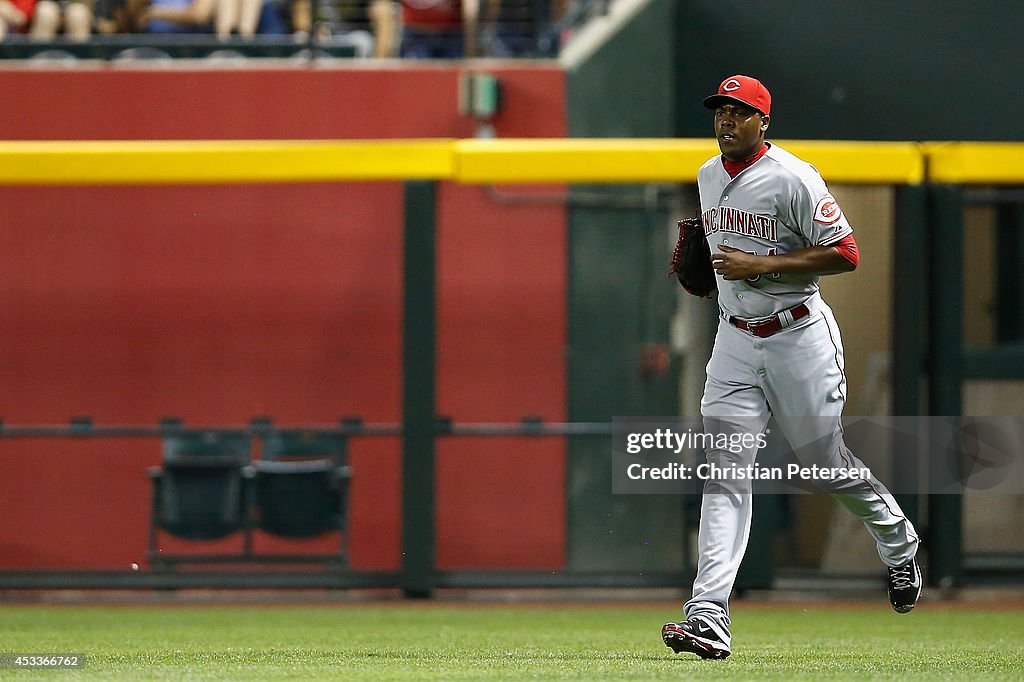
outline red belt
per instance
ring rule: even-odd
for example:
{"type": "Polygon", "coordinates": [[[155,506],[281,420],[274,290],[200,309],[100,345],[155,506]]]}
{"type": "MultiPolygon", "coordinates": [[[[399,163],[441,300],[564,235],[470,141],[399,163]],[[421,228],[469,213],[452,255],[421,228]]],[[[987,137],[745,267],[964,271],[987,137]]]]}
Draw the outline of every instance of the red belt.
{"type": "Polygon", "coordinates": [[[783,312],[763,320],[751,322],[732,316],[727,317],[728,322],[734,326],[755,336],[763,338],[768,337],[780,331],[794,322],[809,315],[810,311],[806,304],[802,303],[787,310],[792,317],[792,322],[787,323],[783,321],[783,312]]]}

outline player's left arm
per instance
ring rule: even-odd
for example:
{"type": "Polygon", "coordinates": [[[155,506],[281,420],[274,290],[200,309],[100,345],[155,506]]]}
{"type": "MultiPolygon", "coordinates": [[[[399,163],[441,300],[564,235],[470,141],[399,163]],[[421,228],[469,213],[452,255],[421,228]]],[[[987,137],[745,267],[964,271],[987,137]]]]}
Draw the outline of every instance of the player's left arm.
{"type": "Polygon", "coordinates": [[[717,273],[727,280],[742,280],[758,275],[766,275],[772,273],[784,273],[818,275],[838,274],[855,270],[858,262],[856,258],[851,259],[848,255],[851,243],[853,253],[856,254],[856,245],[851,234],[833,246],[814,246],[783,254],[771,255],[755,255],[721,244],[717,253],[712,254],[712,263],[717,273]]]}

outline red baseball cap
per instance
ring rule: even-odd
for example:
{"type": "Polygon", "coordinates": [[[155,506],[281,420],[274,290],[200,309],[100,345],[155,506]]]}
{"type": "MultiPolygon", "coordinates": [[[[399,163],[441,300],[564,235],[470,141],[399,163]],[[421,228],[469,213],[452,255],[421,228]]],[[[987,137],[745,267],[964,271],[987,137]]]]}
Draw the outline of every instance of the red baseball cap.
{"type": "Polygon", "coordinates": [[[734,75],[722,81],[717,93],[704,99],[703,103],[705,107],[712,110],[729,100],[739,102],[751,107],[765,115],[770,115],[771,101],[771,95],[765,86],[755,78],[743,75],[734,75]]]}

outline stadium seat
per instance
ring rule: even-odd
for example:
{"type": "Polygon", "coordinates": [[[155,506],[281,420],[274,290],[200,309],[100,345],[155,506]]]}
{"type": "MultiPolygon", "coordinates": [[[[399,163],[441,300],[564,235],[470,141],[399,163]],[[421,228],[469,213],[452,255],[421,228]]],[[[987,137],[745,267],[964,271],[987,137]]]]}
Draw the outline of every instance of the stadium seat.
{"type": "Polygon", "coordinates": [[[32,62],[43,62],[47,68],[57,65],[62,65],[75,66],[79,59],[73,54],[67,51],[58,49],[45,49],[33,54],[28,60],[32,62]]]}
{"type": "Polygon", "coordinates": [[[205,58],[208,62],[215,62],[222,64],[233,66],[245,66],[248,61],[248,57],[238,50],[226,49],[220,49],[209,52],[205,58]]]}
{"type": "Polygon", "coordinates": [[[251,452],[250,437],[245,433],[210,430],[195,430],[166,435],[163,440],[163,463],[161,467],[152,467],[146,471],[153,482],[149,550],[151,560],[161,560],[158,544],[159,529],[180,538],[191,540],[213,540],[227,537],[241,530],[248,530],[248,507],[246,479],[251,452]]]}
{"type": "Polygon", "coordinates": [[[168,52],[158,48],[146,46],[140,47],[132,47],[124,49],[118,52],[111,57],[112,61],[119,62],[133,62],[141,60],[146,60],[150,62],[173,62],[173,57],[168,52]]]}
{"type": "Polygon", "coordinates": [[[255,525],[260,530],[281,537],[297,539],[313,538],[332,532],[338,532],[340,536],[339,554],[332,559],[347,563],[347,508],[352,469],[347,464],[347,440],[343,435],[301,430],[277,430],[267,433],[263,443],[262,460],[252,461],[255,525]]]}

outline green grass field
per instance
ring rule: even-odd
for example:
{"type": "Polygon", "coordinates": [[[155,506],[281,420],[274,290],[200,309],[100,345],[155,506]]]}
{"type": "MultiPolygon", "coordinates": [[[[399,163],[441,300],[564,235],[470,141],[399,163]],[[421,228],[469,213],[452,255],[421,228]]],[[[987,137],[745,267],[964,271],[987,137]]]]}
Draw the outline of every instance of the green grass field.
{"type": "Polygon", "coordinates": [[[1024,612],[1007,610],[987,611],[924,605],[910,615],[895,615],[882,600],[875,606],[814,605],[783,608],[740,603],[734,606],[734,655],[726,661],[702,661],[693,656],[675,655],[660,643],[660,624],[676,615],[676,607],[577,605],[508,606],[498,605],[334,605],[322,607],[161,607],[7,606],[0,608],[0,652],[84,652],[88,664],[81,670],[45,671],[0,670],[0,679],[239,680],[370,680],[673,679],[822,679],[841,680],[1024,679],[1024,612]]]}

